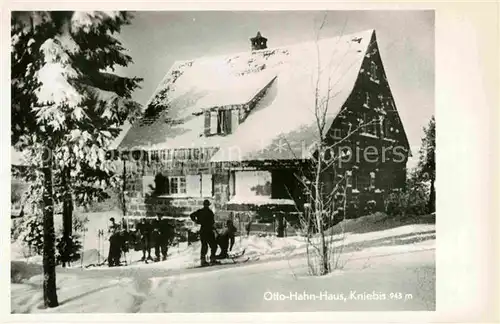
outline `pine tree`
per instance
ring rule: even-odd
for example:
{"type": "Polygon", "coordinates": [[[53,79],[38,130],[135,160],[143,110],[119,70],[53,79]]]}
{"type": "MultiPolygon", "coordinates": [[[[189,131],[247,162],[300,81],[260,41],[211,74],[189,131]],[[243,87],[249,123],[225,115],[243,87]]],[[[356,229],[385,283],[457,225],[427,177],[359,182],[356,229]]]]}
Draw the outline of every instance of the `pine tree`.
{"type": "Polygon", "coordinates": [[[424,133],[425,133],[420,150],[419,162],[417,167],[418,171],[418,176],[420,179],[429,180],[430,182],[430,192],[428,204],[428,208],[429,212],[435,212],[435,181],[436,177],[435,170],[435,151],[436,147],[435,138],[435,119],[433,115],[427,126],[424,129],[424,133]]]}
{"type": "Polygon", "coordinates": [[[130,99],[133,91],[142,79],[121,77],[112,73],[115,66],[126,66],[132,62],[131,57],[123,53],[125,49],[113,35],[120,31],[122,25],[130,24],[131,16],[125,12],[73,12],[56,11],[52,12],[12,12],[11,37],[12,145],[29,156],[33,172],[28,172],[33,181],[30,193],[37,194],[39,199],[33,199],[35,208],[41,207],[43,211],[44,237],[43,259],[44,267],[44,302],[47,307],[58,306],[55,283],[54,219],[54,203],[63,202],[65,230],[65,235],[70,235],[71,217],[74,199],[79,203],[85,203],[102,196],[106,185],[113,179],[106,164],[105,152],[110,143],[119,133],[124,122],[140,113],[139,105],[130,99]]]}

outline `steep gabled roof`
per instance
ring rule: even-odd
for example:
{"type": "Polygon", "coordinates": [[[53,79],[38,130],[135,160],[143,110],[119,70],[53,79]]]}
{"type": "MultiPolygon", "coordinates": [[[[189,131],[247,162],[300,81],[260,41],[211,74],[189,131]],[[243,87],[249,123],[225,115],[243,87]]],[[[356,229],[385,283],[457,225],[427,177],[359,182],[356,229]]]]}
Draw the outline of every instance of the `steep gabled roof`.
{"type": "Polygon", "coordinates": [[[316,97],[322,100],[328,97],[329,108],[326,118],[328,129],[352,91],[364,58],[374,34],[373,29],[364,32],[279,48],[214,57],[206,57],[190,61],[176,62],[161,83],[150,101],[143,121],[136,124],[131,128],[119,145],[119,149],[143,149],[219,147],[219,152],[213,157],[213,161],[294,159],[302,157],[304,153],[315,141],[318,133],[314,110],[316,97]],[[211,107],[243,104],[251,100],[255,94],[263,90],[266,85],[270,87],[245,120],[234,133],[226,136],[203,137],[204,117],[198,113],[211,107]]]}

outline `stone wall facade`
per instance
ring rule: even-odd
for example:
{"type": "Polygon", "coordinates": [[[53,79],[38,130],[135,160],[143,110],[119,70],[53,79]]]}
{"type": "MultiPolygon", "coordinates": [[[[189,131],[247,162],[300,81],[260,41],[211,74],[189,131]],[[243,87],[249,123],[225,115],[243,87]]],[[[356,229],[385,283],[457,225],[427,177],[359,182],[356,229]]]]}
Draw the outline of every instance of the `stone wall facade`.
{"type": "Polygon", "coordinates": [[[193,212],[203,207],[203,201],[208,199],[211,203],[211,208],[214,212],[218,220],[224,220],[231,217],[231,213],[226,210],[225,206],[229,198],[229,172],[222,170],[212,172],[212,195],[198,196],[194,197],[186,196],[156,196],[143,190],[143,176],[155,176],[158,172],[167,177],[191,174],[196,174],[199,172],[208,172],[204,169],[194,170],[192,168],[188,170],[176,168],[143,166],[137,163],[132,164],[128,163],[126,174],[126,207],[128,216],[139,217],[153,217],[159,215],[171,217],[184,217],[188,216],[193,212]]]}
{"type": "Polygon", "coordinates": [[[153,217],[159,214],[163,216],[180,217],[187,216],[198,209],[203,207],[203,203],[204,199],[208,199],[213,203],[213,198],[209,197],[203,198],[181,197],[157,197],[147,196],[145,197],[138,192],[127,193],[126,205],[127,203],[127,213],[129,216],[140,217],[153,217]]]}

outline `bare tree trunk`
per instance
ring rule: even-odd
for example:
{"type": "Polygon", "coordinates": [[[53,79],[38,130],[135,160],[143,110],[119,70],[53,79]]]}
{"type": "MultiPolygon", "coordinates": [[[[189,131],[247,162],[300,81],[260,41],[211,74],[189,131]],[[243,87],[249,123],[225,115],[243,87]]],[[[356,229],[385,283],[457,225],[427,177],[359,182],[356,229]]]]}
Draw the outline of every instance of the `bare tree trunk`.
{"type": "Polygon", "coordinates": [[[43,193],[43,270],[44,274],[43,287],[44,306],[52,308],[58,306],[58,301],[56,289],[55,255],[55,234],[54,227],[53,204],[52,162],[52,152],[48,152],[48,156],[43,157],[44,190],[43,193]]]}
{"type": "Polygon", "coordinates": [[[322,152],[322,147],[321,143],[318,152],[318,160],[316,165],[315,184],[315,212],[318,229],[320,236],[320,268],[321,266],[320,273],[322,275],[329,273],[329,265],[328,250],[325,237],[323,225],[323,199],[321,187],[322,160],[321,156],[322,152]]]}
{"type": "Polygon", "coordinates": [[[324,231],[325,230],[321,229],[321,236],[320,234],[321,239],[322,263],[321,275],[322,273],[323,275],[329,273],[329,263],[328,250],[325,237],[324,231]]]}

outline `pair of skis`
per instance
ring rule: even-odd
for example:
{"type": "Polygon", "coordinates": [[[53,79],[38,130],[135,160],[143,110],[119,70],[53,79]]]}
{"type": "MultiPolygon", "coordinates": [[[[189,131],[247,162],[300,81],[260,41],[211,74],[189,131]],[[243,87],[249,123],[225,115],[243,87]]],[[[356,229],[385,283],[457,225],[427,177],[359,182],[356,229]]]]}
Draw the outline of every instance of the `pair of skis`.
{"type": "Polygon", "coordinates": [[[189,268],[202,268],[214,266],[228,265],[244,263],[251,261],[256,261],[259,259],[258,257],[254,258],[248,257],[242,258],[244,255],[246,250],[244,248],[244,250],[238,253],[234,253],[230,252],[228,254],[228,258],[217,260],[216,262],[204,265],[200,265],[191,267],[189,268]]]}
{"type": "Polygon", "coordinates": [[[243,262],[245,262],[249,260],[248,256],[246,259],[240,260],[238,259],[245,255],[246,249],[244,249],[240,252],[236,253],[232,252],[228,252],[228,257],[224,259],[222,259],[219,261],[226,260],[230,260],[234,263],[243,262]]]}

